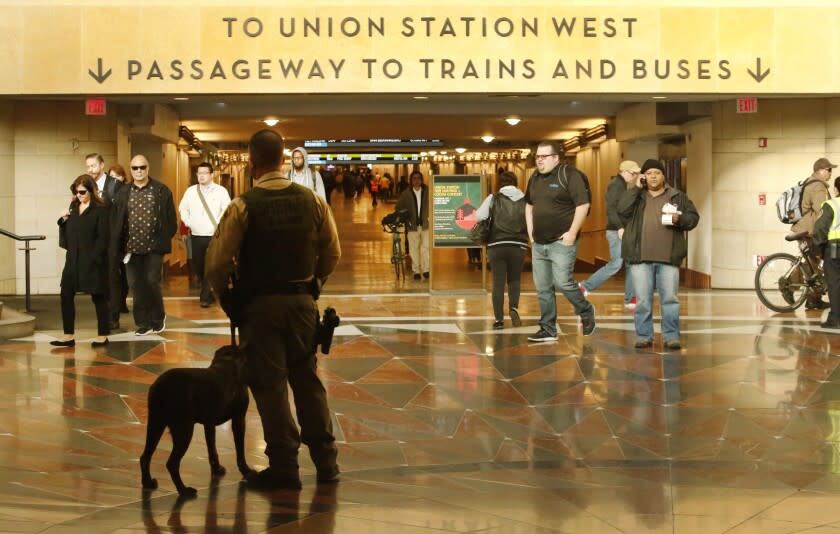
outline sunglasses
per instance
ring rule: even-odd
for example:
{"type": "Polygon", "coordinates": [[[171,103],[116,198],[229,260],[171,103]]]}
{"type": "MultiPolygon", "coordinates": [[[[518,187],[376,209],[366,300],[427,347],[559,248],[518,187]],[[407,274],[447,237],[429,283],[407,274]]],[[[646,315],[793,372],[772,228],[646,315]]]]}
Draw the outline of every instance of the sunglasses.
{"type": "Polygon", "coordinates": [[[76,190],[75,193],[77,195],[84,195],[88,194],[88,191],[86,190],[76,190]]]}
{"type": "Polygon", "coordinates": [[[144,165],[140,165],[142,166],[131,166],[131,169],[135,171],[142,170],[146,170],[148,166],[144,165]]]}

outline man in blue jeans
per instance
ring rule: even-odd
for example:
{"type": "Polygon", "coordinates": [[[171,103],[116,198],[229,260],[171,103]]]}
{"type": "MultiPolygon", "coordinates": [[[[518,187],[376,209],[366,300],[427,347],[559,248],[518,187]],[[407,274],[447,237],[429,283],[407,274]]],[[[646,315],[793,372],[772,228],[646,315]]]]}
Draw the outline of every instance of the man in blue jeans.
{"type": "Polygon", "coordinates": [[[538,145],[535,156],[537,169],[529,180],[525,196],[526,205],[525,209],[527,230],[532,244],[532,271],[541,312],[540,329],[527,340],[535,342],[557,341],[556,308],[555,289],[560,289],[573,308],[575,313],[581,318],[583,335],[588,336],[594,332],[596,325],[594,308],[581,293],[573,277],[573,271],[577,254],[579,232],[588,213],[591,201],[587,183],[583,174],[576,168],[560,163],[561,152],[556,142],[544,141],[538,145]]]}
{"type": "Polygon", "coordinates": [[[643,164],[637,186],[629,189],[620,198],[617,208],[619,216],[626,222],[621,255],[629,265],[637,300],[635,312],[636,348],[650,348],[653,344],[652,306],[654,288],[659,290],[662,325],[662,337],[665,350],[681,350],[679,319],[679,268],[687,254],[686,231],[695,228],[699,221],[699,215],[694,205],[685,193],[665,184],[664,166],[657,160],[649,159],[643,164]]]}
{"type": "MultiPolygon", "coordinates": [[[[586,280],[580,284],[580,288],[585,297],[600,286],[608,279],[620,270],[622,265],[621,244],[624,231],[624,223],[618,215],[616,208],[620,198],[627,189],[635,185],[640,169],[636,162],[627,160],[620,163],[619,172],[611,181],[606,192],[606,204],[607,218],[606,237],[609,245],[610,261],[595,272],[586,280]]],[[[628,271],[625,275],[625,285],[624,306],[631,309],[635,308],[637,300],[633,293],[632,278],[628,271]]]]}

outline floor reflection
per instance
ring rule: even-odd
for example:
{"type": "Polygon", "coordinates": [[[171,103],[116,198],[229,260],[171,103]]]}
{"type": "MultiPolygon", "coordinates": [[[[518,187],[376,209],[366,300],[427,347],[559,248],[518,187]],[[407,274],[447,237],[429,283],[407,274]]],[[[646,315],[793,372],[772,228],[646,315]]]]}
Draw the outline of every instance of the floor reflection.
{"type": "MultiPolygon", "coordinates": [[[[330,355],[320,360],[320,372],[329,393],[344,477],[338,486],[315,486],[315,472],[305,452],[300,457],[304,490],[263,494],[246,491],[232,470],[220,480],[209,477],[203,433],[197,432],[181,466],[182,476],[200,489],[196,500],[179,500],[168,476],[159,476],[160,490],[142,492],[137,459],[145,441],[146,393],[154,378],[172,367],[205,367],[228,334],[221,311],[199,307],[195,289],[178,277],[167,281],[167,332],[140,340],[127,329],[112,336],[110,345],[96,350],[82,340],[73,349],[54,349],[47,344],[61,329],[58,297],[36,297],[37,333],[31,338],[0,343],[0,532],[308,532],[418,532],[784,532],[840,528],[840,509],[832,505],[840,489],[840,336],[820,328],[816,312],[774,316],[747,291],[684,291],[681,296],[683,350],[665,353],[658,334],[651,350],[634,350],[633,318],[622,307],[623,283],[616,279],[590,297],[598,310],[598,334],[584,339],[569,307],[560,299],[560,340],[553,344],[528,344],[540,311],[528,286],[520,307],[524,326],[494,331],[489,295],[430,295],[424,282],[397,282],[380,255],[388,255],[387,238],[375,223],[389,208],[334,197],[345,253],[343,270],[329,283],[321,305],[333,305],[343,317],[330,355]]],[[[246,448],[250,466],[265,467],[259,420],[253,405],[247,419],[246,448]]],[[[223,465],[236,465],[230,427],[219,426],[217,444],[223,465]]],[[[96,334],[93,308],[79,300],[79,341],[96,334]]],[[[171,439],[163,439],[152,469],[162,475],[171,439]]]]}

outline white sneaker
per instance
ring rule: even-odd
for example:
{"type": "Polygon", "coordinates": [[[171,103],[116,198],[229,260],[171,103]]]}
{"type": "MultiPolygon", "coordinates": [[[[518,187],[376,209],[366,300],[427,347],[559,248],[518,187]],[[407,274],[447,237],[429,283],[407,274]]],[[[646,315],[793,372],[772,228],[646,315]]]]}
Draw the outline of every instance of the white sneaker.
{"type": "Polygon", "coordinates": [[[627,309],[628,309],[632,310],[636,308],[637,304],[637,298],[633,297],[630,301],[623,306],[627,309]]]}

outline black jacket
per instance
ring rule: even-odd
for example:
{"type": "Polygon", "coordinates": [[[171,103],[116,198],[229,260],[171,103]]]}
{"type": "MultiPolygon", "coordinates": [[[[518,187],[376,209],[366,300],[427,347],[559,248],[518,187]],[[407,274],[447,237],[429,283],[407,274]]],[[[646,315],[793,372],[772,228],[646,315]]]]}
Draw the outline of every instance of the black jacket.
{"type": "Polygon", "coordinates": [[[524,198],[514,201],[502,193],[496,193],[491,206],[492,224],[488,241],[488,246],[504,245],[518,245],[525,246],[528,242],[527,226],[525,216],[525,202],[524,198]]]}
{"type": "Polygon", "coordinates": [[[620,198],[627,189],[627,183],[622,176],[618,175],[613,177],[607,188],[606,193],[607,230],[618,230],[624,227],[624,223],[618,215],[617,206],[620,198]]]}
{"type": "Polygon", "coordinates": [[[825,246],[829,243],[828,234],[831,228],[834,218],[834,209],[830,201],[822,204],[820,215],[815,224],[813,229],[812,236],[813,245],[825,255],[825,246]]]}
{"type": "Polygon", "coordinates": [[[102,192],[104,197],[109,203],[113,202],[117,194],[124,184],[109,175],[106,176],[104,186],[102,192]]]}
{"type": "Polygon", "coordinates": [[[59,246],[67,251],[60,284],[62,288],[69,288],[93,294],[107,294],[108,283],[109,207],[92,203],[80,216],[79,211],[79,203],[74,201],[70,207],[70,215],[69,219],[59,218],[59,246]]]}
{"type": "MultiPolygon", "coordinates": [[[[637,187],[632,187],[624,192],[619,200],[617,207],[618,216],[625,222],[622,244],[622,258],[629,263],[639,263],[641,254],[641,241],[647,190],[637,187]]],[[[673,233],[672,243],[663,243],[662,245],[671,248],[670,263],[675,266],[680,266],[687,253],[687,245],[685,232],[694,228],[699,222],[699,215],[693,203],[686,194],[679,190],[666,186],[665,195],[669,196],[669,202],[675,205],[682,214],[677,225],[669,227],[673,233]]]]}
{"type": "MultiPolygon", "coordinates": [[[[417,200],[413,188],[409,187],[407,190],[403,191],[398,200],[396,210],[404,209],[408,210],[408,218],[406,226],[409,231],[417,230],[418,223],[417,212],[417,200]]],[[[429,203],[430,201],[428,187],[422,184],[421,191],[422,204],[420,210],[420,223],[424,229],[428,229],[429,223],[429,203]]]]}
{"type": "MultiPolygon", "coordinates": [[[[172,193],[166,185],[149,177],[148,186],[156,193],[158,212],[155,220],[156,224],[153,234],[152,253],[161,254],[167,254],[171,252],[171,240],[178,230],[177,218],[172,193]]],[[[112,261],[120,261],[125,254],[128,234],[128,216],[127,207],[129,195],[133,185],[127,185],[118,189],[111,210],[111,231],[109,251],[112,261]]]]}

